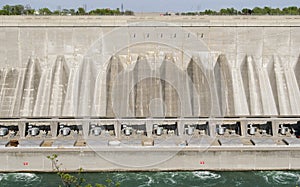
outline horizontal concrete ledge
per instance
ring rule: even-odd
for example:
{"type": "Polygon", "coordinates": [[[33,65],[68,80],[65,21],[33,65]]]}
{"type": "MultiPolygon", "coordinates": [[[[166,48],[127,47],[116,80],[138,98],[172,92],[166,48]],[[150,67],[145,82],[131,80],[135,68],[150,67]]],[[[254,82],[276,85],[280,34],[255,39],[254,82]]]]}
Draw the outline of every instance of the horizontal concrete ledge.
{"type": "Polygon", "coordinates": [[[278,145],[276,146],[258,146],[260,147],[252,146],[212,146],[207,147],[203,146],[188,146],[184,147],[176,146],[162,146],[158,147],[142,146],[130,146],[126,147],[122,146],[109,147],[107,146],[103,147],[87,148],[70,147],[66,148],[42,147],[28,148],[13,147],[5,148],[0,148],[0,153],[36,153],[43,152],[41,153],[54,152],[58,154],[63,153],[68,153],[72,152],[76,153],[81,152],[89,153],[94,152],[136,152],[137,150],[140,152],[196,152],[211,152],[218,151],[223,152],[221,151],[238,152],[249,151],[253,152],[268,151],[266,152],[287,151],[300,151],[300,146],[287,146],[278,145]]]}
{"type": "MultiPolygon", "coordinates": [[[[163,169],[165,170],[157,169],[150,169],[146,170],[142,169],[127,169],[122,168],[118,169],[114,169],[98,170],[100,169],[84,170],[83,168],[83,173],[90,173],[101,172],[105,173],[118,172],[181,172],[206,171],[214,171],[219,172],[226,171],[230,172],[230,171],[234,172],[251,171],[298,171],[298,169],[277,168],[272,168],[271,170],[267,168],[249,169],[242,169],[244,168],[238,169],[205,169],[201,168],[193,169],[163,169]]],[[[0,170],[1,173],[14,173],[18,172],[27,173],[58,173],[55,171],[51,170],[47,171],[35,170],[20,170],[22,171],[16,170],[7,171],[5,170],[0,170]]],[[[75,170],[64,170],[64,172],[75,173],[79,172],[78,171],[78,169],[73,169],[75,170]]]]}
{"type": "Polygon", "coordinates": [[[0,16],[0,27],[61,27],[65,26],[74,27],[103,27],[107,26],[109,27],[132,26],[136,23],[141,22],[153,22],[150,26],[162,26],[162,23],[167,22],[169,26],[198,27],[204,26],[219,27],[217,26],[224,27],[228,26],[231,27],[253,27],[257,26],[262,27],[262,26],[269,27],[267,26],[275,27],[286,26],[290,27],[291,26],[295,27],[300,26],[300,16],[0,16]],[[155,22],[160,22],[160,24],[155,23],[155,22]]]}
{"type": "Polygon", "coordinates": [[[237,116],[238,117],[210,117],[204,118],[206,117],[196,118],[110,118],[112,119],[106,118],[95,118],[91,117],[81,118],[62,118],[64,117],[58,118],[0,118],[0,122],[54,122],[89,122],[104,121],[108,122],[112,121],[112,122],[116,121],[123,122],[131,121],[134,122],[153,121],[157,121],[162,120],[167,122],[170,121],[226,121],[279,121],[300,121],[300,116],[280,117],[282,116],[272,117],[241,117],[237,116]]]}
{"type": "Polygon", "coordinates": [[[242,151],[238,150],[234,151],[208,151],[202,152],[194,150],[196,151],[180,151],[176,152],[168,151],[153,152],[151,153],[143,151],[127,152],[129,151],[117,152],[31,152],[23,152],[13,153],[9,152],[0,154],[0,172],[11,172],[15,171],[22,172],[26,171],[35,172],[49,172],[53,171],[51,161],[46,158],[54,153],[58,155],[58,162],[62,164],[61,169],[68,172],[75,171],[79,168],[83,168],[86,172],[111,171],[174,171],[197,170],[239,171],[244,170],[295,170],[300,169],[300,165],[299,161],[300,155],[300,150],[265,151],[242,151]]]}

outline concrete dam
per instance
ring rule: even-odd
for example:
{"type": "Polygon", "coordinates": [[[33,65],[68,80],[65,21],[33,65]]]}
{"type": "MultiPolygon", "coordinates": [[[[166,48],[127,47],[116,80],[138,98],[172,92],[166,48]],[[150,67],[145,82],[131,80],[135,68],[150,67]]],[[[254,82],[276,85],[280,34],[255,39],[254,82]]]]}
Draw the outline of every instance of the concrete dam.
{"type": "Polygon", "coordinates": [[[18,117],[80,117],[84,116],[103,117],[168,117],[200,117],[249,116],[296,116],[300,114],[299,71],[299,29],[294,18],[285,20],[280,18],[286,27],[276,27],[277,23],[270,18],[266,19],[246,17],[212,19],[192,17],[185,22],[185,18],[164,19],[159,17],[154,20],[146,21],[136,18],[99,18],[95,17],[79,18],[28,17],[20,18],[2,17],[1,31],[1,45],[0,98],[0,116],[5,118],[18,117]],[[126,86],[134,86],[126,93],[120,88],[113,89],[113,85],[126,86]],[[127,105],[120,109],[116,106],[118,114],[114,114],[112,103],[127,105]],[[121,73],[128,78],[115,79],[121,73]],[[112,92],[117,92],[115,98],[112,98],[112,92]],[[151,115],[150,110],[159,112],[151,115]]]}
{"type": "Polygon", "coordinates": [[[89,171],[130,170],[197,170],[202,169],[223,170],[284,169],[299,169],[300,165],[297,161],[300,149],[300,57],[300,18],[296,16],[154,16],[132,16],[0,16],[0,155],[1,171],[51,171],[51,162],[47,163],[46,155],[59,152],[67,170],[74,171],[79,167],[74,162],[89,171]],[[238,165],[228,162],[236,157],[238,165]],[[273,162],[275,157],[280,160],[277,165],[273,162]],[[95,166],[87,161],[92,159],[96,162],[95,166]]]}

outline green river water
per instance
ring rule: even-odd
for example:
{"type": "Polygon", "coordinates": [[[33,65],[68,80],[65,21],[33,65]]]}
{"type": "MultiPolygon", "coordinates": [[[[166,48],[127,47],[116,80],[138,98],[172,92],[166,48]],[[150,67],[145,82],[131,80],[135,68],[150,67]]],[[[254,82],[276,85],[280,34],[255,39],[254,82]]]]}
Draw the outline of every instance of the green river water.
{"type": "MultiPolygon", "coordinates": [[[[90,183],[105,183],[105,179],[109,178],[120,183],[122,187],[146,187],[150,186],[157,187],[172,187],[176,186],[180,187],[199,186],[219,186],[232,187],[237,186],[248,187],[263,186],[261,187],[271,186],[269,187],[278,186],[300,186],[300,171],[260,171],[238,172],[227,172],[205,171],[194,171],[192,172],[123,172],[101,173],[82,173],[81,175],[90,183]]],[[[0,173],[0,187],[19,187],[23,186],[30,187],[54,187],[62,184],[60,179],[55,173],[0,173]]]]}

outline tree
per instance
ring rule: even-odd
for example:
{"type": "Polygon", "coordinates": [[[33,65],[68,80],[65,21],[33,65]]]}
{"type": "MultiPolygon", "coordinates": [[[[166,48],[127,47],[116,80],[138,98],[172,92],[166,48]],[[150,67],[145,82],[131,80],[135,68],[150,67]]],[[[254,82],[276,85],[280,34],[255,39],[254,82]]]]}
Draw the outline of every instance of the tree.
{"type": "Polygon", "coordinates": [[[6,15],[6,12],[4,10],[0,10],[0,15],[6,15]]]}
{"type": "Polygon", "coordinates": [[[252,14],[252,10],[247,8],[243,8],[245,9],[242,9],[242,14],[245,15],[251,15],[252,14]]]}
{"type": "Polygon", "coordinates": [[[78,15],[85,15],[86,13],[85,9],[81,7],[79,7],[77,11],[78,15]]]}
{"type": "Polygon", "coordinates": [[[271,9],[271,15],[280,15],[281,14],[281,10],[278,8],[274,9],[271,9]]]}
{"type": "Polygon", "coordinates": [[[282,10],[285,15],[298,15],[298,8],[294,6],[290,6],[292,7],[283,8],[283,10],[282,10]]]}
{"type": "Polygon", "coordinates": [[[126,15],[134,15],[134,12],[129,10],[127,10],[123,13],[126,15]]]}
{"type": "Polygon", "coordinates": [[[22,15],[24,11],[24,6],[22,5],[14,5],[16,6],[12,6],[11,9],[11,14],[16,15],[22,15]]]}
{"type": "Polygon", "coordinates": [[[39,9],[39,11],[40,15],[50,15],[53,13],[47,8],[43,8],[39,9]]]}
{"type": "Polygon", "coordinates": [[[3,6],[2,10],[4,10],[7,14],[8,15],[12,14],[11,13],[11,11],[12,7],[10,5],[6,5],[4,6],[3,6]]]}
{"type": "MultiPolygon", "coordinates": [[[[2,11],[0,8],[0,15],[24,15],[22,14],[31,15],[35,14],[44,15],[76,15],[86,15],[87,13],[84,8],[80,7],[79,7],[76,12],[75,9],[64,9],[62,11],[60,7],[57,8],[59,9],[52,12],[51,11],[51,10],[47,8],[42,8],[37,11],[36,11],[29,6],[31,5],[26,5],[25,7],[22,5],[16,5],[14,6],[7,5],[3,6],[2,11]]],[[[122,12],[121,12],[119,8],[115,9],[106,8],[104,9],[99,9],[91,10],[88,14],[95,15],[120,15],[124,13],[122,12]]],[[[127,11],[123,14],[130,15],[134,15],[134,12],[129,10],[125,10],[127,11]]],[[[196,14],[193,11],[192,15],[196,14]]]]}
{"type": "Polygon", "coordinates": [[[203,14],[206,15],[216,15],[217,13],[217,12],[209,9],[207,10],[205,10],[203,14]]]}
{"type": "Polygon", "coordinates": [[[75,15],[75,9],[70,9],[69,12],[71,15],[75,15]]]}
{"type": "Polygon", "coordinates": [[[117,15],[120,15],[121,13],[119,8],[118,7],[115,11],[116,16],[117,15]]]}
{"type": "Polygon", "coordinates": [[[227,9],[222,9],[219,11],[221,15],[228,15],[227,9]]]}
{"type": "Polygon", "coordinates": [[[16,6],[5,5],[2,9],[4,14],[7,15],[19,15],[23,14],[24,10],[24,6],[22,5],[14,5],[16,6]]]}
{"type": "Polygon", "coordinates": [[[70,14],[70,11],[67,9],[63,9],[61,12],[62,15],[66,15],[70,14]]]}
{"type": "Polygon", "coordinates": [[[264,7],[264,13],[270,15],[271,15],[271,8],[269,7],[264,7]]]}
{"type": "Polygon", "coordinates": [[[259,7],[256,7],[252,9],[252,14],[255,15],[264,15],[265,14],[264,9],[263,9],[259,7]]]}
{"type": "Polygon", "coordinates": [[[60,10],[55,10],[55,12],[54,10],[52,14],[55,15],[60,15],[60,10]]]}
{"type": "MultiPolygon", "coordinates": [[[[67,187],[75,186],[76,187],[80,187],[83,185],[86,187],[93,187],[93,185],[91,184],[86,184],[86,179],[81,176],[83,169],[81,168],[79,168],[77,175],[71,174],[61,171],[61,167],[62,165],[58,160],[58,156],[57,154],[53,154],[53,155],[47,157],[51,162],[53,170],[56,172],[61,179],[64,186],[67,187]]],[[[100,184],[98,183],[94,184],[95,187],[110,187],[113,185],[117,187],[120,187],[120,183],[118,182],[114,183],[111,179],[107,178],[106,181],[107,185],[100,184]]]]}
{"type": "Polygon", "coordinates": [[[24,9],[24,14],[29,15],[33,15],[35,11],[34,8],[33,10],[29,4],[25,6],[24,9]]]}

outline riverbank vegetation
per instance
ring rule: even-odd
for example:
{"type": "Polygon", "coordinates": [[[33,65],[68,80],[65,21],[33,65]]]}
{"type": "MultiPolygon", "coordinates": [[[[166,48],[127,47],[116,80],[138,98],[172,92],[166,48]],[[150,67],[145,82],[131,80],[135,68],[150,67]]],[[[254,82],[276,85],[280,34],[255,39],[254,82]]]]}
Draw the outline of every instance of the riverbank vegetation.
{"type": "Polygon", "coordinates": [[[104,8],[102,9],[98,9],[87,11],[84,7],[80,7],[76,9],[63,9],[59,8],[59,9],[53,11],[48,8],[43,8],[37,9],[31,8],[30,4],[25,6],[21,5],[4,5],[0,11],[0,15],[134,15],[134,12],[130,10],[121,11],[119,8],[115,9],[104,8]]]}
{"type": "Polygon", "coordinates": [[[68,173],[62,170],[62,165],[58,160],[58,155],[56,154],[55,154],[46,157],[51,161],[53,171],[57,173],[57,174],[60,178],[64,187],[120,187],[120,183],[119,182],[115,182],[108,178],[105,180],[106,184],[94,183],[96,184],[90,184],[82,175],[83,169],[81,168],[79,168],[78,173],[68,173]]]}
{"type": "MultiPolygon", "coordinates": [[[[86,8],[80,7],[76,9],[63,9],[59,8],[56,10],[51,10],[48,8],[33,9],[30,5],[22,6],[24,5],[4,5],[0,11],[0,15],[134,15],[134,12],[130,10],[120,10],[119,8],[115,9],[106,8],[98,9],[87,11],[86,8]]],[[[264,8],[259,7],[255,7],[251,9],[249,8],[243,8],[242,10],[238,10],[234,8],[224,8],[217,11],[208,9],[203,11],[195,12],[184,12],[172,13],[168,12],[162,15],[166,16],[171,15],[193,16],[200,15],[300,15],[300,7],[292,6],[287,7],[280,9],[281,8],[262,7],[264,8]]]]}
{"type": "Polygon", "coordinates": [[[290,6],[292,7],[286,7],[281,9],[279,8],[263,7],[265,8],[255,7],[253,9],[245,8],[241,9],[243,10],[239,10],[232,8],[221,9],[218,11],[211,10],[209,9],[201,12],[190,12],[176,13],[176,15],[300,15],[300,6],[299,8],[295,6],[290,6]]]}

